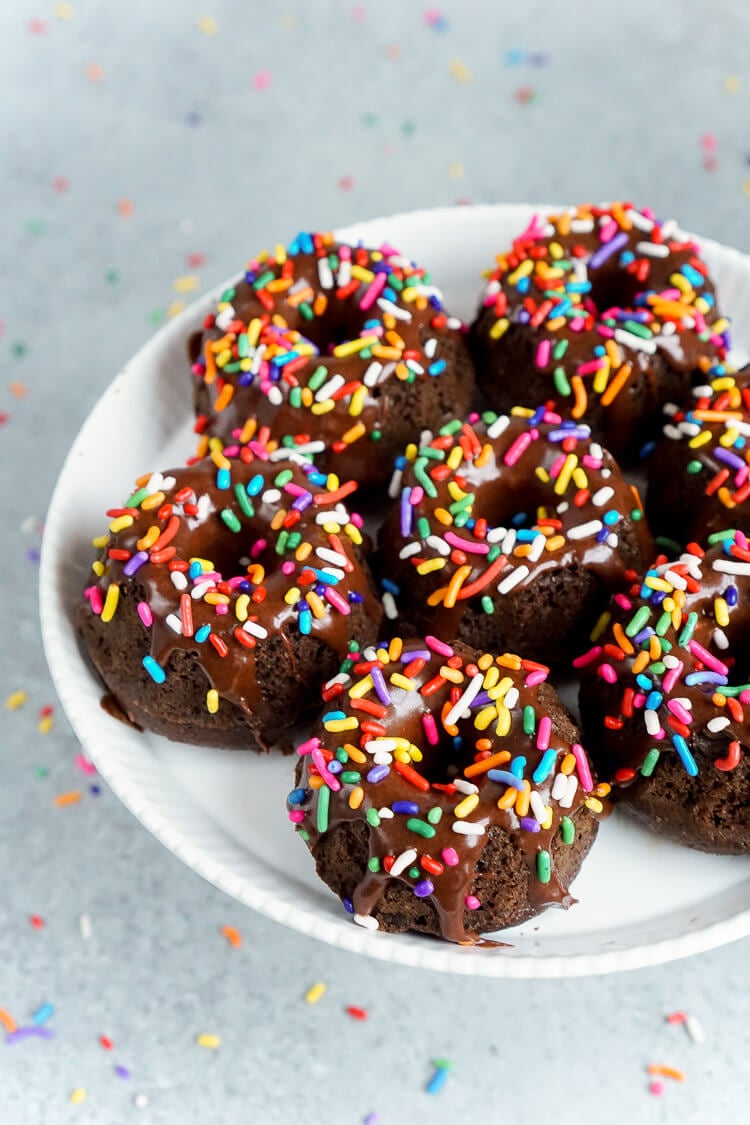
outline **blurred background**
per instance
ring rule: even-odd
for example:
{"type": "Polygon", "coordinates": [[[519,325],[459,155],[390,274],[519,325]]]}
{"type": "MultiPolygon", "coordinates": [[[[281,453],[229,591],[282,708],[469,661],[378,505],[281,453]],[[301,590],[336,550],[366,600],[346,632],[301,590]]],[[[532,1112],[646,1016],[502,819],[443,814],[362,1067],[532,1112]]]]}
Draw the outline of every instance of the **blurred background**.
{"type": "Polygon", "coordinates": [[[122,363],[157,327],[264,247],[296,233],[405,209],[499,201],[575,202],[621,197],[677,218],[686,227],[750,251],[750,6],[699,0],[460,2],[287,0],[5,0],[0,7],[0,223],[0,439],[5,589],[0,608],[0,867],[2,875],[0,1010],[54,1034],[0,1044],[0,1121],[10,1123],[236,1123],[337,1122],[395,1125],[411,1121],[559,1122],[713,1122],[728,1114],[741,1121],[747,1092],[746,945],[738,945],[679,964],[603,980],[526,983],[443,978],[358,960],[283,930],[211,889],[154,841],[84,767],[45,670],[36,620],[37,567],[44,514],[61,462],[81,422],[122,363]],[[679,1009],[698,1017],[707,1039],[699,1044],[664,1018],[679,1009]],[[646,1067],[672,1065],[687,1076],[653,1095],[646,1067]],[[425,1092],[437,1057],[453,1062],[440,1094],[425,1092]],[[318,1005],[305,1004],[305,992],[319,980],[328,988],[318,1005]]]}

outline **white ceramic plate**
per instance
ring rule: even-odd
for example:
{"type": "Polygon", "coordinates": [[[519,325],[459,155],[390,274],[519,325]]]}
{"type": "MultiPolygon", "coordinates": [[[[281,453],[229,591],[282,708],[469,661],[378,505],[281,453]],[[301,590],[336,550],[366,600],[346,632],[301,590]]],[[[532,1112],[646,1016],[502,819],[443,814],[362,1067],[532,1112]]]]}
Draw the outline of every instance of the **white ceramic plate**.
{"type": "MultiPolygon", "coordinates": [[[[143,472],[181,464],[192,449],[189,375],[184,353],[184,340],[208,310],[217,293],[202,298],[164,328],[124,367],[98,402],[72,446],[53,496],[45,530],[41,567],[41,615],[46,654],[60,699],[84,748],[120,799],[164,845],[202,876],[232,896],[288,926],[348,950],[407,965],[481,976],[555,977],[621,970],[666,961],[716,946],[750,933],[750,860],[707,856],[666,843],[615,815],[602,825],[599,838],[574,888],[580,903],[567,912],[553,911],[501,936],[509,948],[465,948],[414,935],[371,933],[353,925],[336,898],[316,878],[310,856],[286,819],[284,800],[292,779],[292,760],[180,746],[131,729],[109,717],[99,705],[103,690],[79,651],[71,620],[91,559],[90,539],[103,530],[105,510],[128,494],[132,480],[143,472]]],[[[499,205],[415,212],[367,222],[339,233],[348,240],[359,238],[370,244],[387,239],[429,268],[444,291],[448,307],[467,319],[473,314],[483,270],[535,212],[549,207],[499,205]]],[[[702,239],[726,311],[732,316],[741,349],[750,350],[750,258],[702,239]]]]}

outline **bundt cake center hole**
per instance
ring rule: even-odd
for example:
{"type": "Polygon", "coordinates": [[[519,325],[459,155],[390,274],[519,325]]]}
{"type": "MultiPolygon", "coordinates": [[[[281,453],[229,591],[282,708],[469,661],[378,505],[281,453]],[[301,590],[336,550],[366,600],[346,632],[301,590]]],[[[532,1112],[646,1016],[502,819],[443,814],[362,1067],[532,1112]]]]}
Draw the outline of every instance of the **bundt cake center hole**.
{"type": "Polygon", "coordinates": [[[634,309],[636,295],[643,287],[633,274],[627,272],[620,267],[608,265],[589,271],[589,280],[592,286],[589,296],[600,315],[612,309],[634,309]]]}

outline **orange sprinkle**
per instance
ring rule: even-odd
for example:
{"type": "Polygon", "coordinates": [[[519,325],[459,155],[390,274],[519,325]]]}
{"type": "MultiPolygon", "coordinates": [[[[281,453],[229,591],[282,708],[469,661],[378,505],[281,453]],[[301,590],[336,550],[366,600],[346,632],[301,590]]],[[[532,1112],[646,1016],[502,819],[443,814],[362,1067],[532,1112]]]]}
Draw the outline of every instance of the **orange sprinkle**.
{"type": "Polygon", "coordinates": [[[55,797],[53,802],[56,807],[65,807],[77,803],[81,800],[82,795],[80,791],[70,791],[65,793],[59,794],[55,797]]]}
{"type": "Polygon", "coordinates": [[[242,942],[242,938],[240,932],[235,927],[228,925],[221,926],[221,933],[233,948],[237,948],[241,946],[242,942]]]}
{"type": "Polygon", "coordinates": [[[586,390],[582,379],[578,374],[571,376],[571,383],[574,393],[574,405],[571,411],[572,417],[576,419],[580,418],[584,415],[588,403],[586,390]]]}
{"type": "Polygon", "coordinates": [[[4,1009],[0,1007],[0,1025],[10,1034],[17,1030],[18,1025],[11,1015],[4,1009]]]}
{"type": "Polygon", "coordinates": [[[600,400],[603,406],[607,406],[611,404],[623,388],[632,373],[632,364],[628,363],[624,363],[615,376],[609,383],[600,400]]]}
{"type": "Polygon", "coordinates": [[[685,1081],[686,1076],[683,1072],[675,1068],[656,1064],[652,1064],[647,1067],[647,1071],[650,1075],[654,1075],[671,1078],[676,1081],[685,1081]]]}

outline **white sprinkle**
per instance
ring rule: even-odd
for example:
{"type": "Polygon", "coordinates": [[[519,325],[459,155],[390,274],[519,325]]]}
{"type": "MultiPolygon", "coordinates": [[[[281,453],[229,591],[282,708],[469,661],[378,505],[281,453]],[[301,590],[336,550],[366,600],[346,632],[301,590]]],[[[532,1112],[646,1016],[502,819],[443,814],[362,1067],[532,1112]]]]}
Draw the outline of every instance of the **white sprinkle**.
{"type": "Polygon", "coordinates": [[[345,571],[328,564],[319,568],[322,574],[328,575],[334,578],[338,581],[342,581],[345,577],[345,571]]]}
{"type": "Polygon", "coordinates": [[[345,384],[346,380],[342,374],[335,374],[321,386],[315,394],[315,402],[323,402],[330,398],[333,393],[345,384]]]}
{"type": "Polygon", "coordinates": [[[714,631],[712,635],[715,644],[724,651],[729,648],[729,642],[725,632],[721,628],[717,627],[714,631]]]}
{"type": "Polygon", "coordinates": [[[602,506],[608,503],[614,494],[614,489],[606,485],[595,492],[592,497],[592,501],[595,506],[602,506]]]}
{"type": "Polygon", "coordinates": [[[269,456],[269,460],[273,462],[283,460],[290,460],[299,463],[303,463],[311,456],[323,452],[326,444],[322,441],[317,441],[296,445],[290,448],[284,446],[272,452],[269,456]]]}
{"type": "Polygon", "coordinates": [[[399,553],[399,559],[407,559],[417,554],[419,554],[422,548],[420,543],[417,542],[406,545],[399,553]]]}
{"type": "Polygon", "coordinates": [[[386,806],[378,810],[378,814],[381,819],[394,819],[395,815],[392,809],[386,806]]]}
{"type": "Polygon", "coordinates": [[[561,773],[557,773],[555,777],[551,791],[551,798],[559,802],[564,797],[567,792],[567,778],[565,774],[561,773]]]}
{"type": "Polygon", "coordinates": [[[134,1096],[134,1104],[137,1109],[143,1109],[147,1107],[149,1103],[149,1100],[146,1094],[142,1093],[139,1093],[134,1096]]]}
{"type": "Polygon", "coordinates": [[[393,473],[388,489],[388,494],[389,498],[394,499],[400,494],[403,477],[403,470],[400,468],[396,468],[393,473]]]}
{"type": "Polygon", "coordinates": [[[694,1043],[701,1044],[705,1042],[706,1036],[702,1026],[696,1017],[688,1015],[685,1021],[686,1031],[694,1043]]]}
{"type": "Polygon", "coordinates": [[[531,563],[538,561],[544,551],[546,542],[546,537],[541,532],[532,540],[527,557],[531,563]]]}
{"type": "Polygon", "coordinates": [[[503,701],[506,708],[509,711],[513,709],[517,703],[519,698],[519,691],[517,687],[513,686],[507,692],[503,701]]]}
{"type": "Polygon", "coordinates": [[[80,915],[79,924],[80,933],[83,940],[88,940],[92,937],[93,929],[91,919],[89,914],[85,913],[80,915]]]}
{"type": "Polygon", "coordinates": [[[560,808],[571,808],[578,786],[578,780],[575,774],[570,774],[566,780],[566,794],[559,800],[560,808]]]}
{"type": "Polygon", "coordinates": [[[351,279],[351,259],[341,259],[339,268],[336,279],[338,287],[342,288],[346,286],[351,279]]]}
{"type": "Polygon", "coordinates": [[[416,848],[411,848],[404,851],[395,859],[389,874],[394,877],[398,876],[410,866],[416,859],[418,854],[416,848]]]}
{"type": "Polygon", "coordinates": [[[649,233],[653,230],[655,225],[654,221],[648,218],[641,213],[631,208],[625,213],[633,226],[637,229],[644,232],[649,233]]]}
{"type": "Polygon", "coordinates": [[[243,631],[254,637],[261,639],[266,639],[268,635],[268,630],[256,622],[246,621],[242,626],[243,631]]]}
{"type": "Polygon", "coordinates": [[[362,915],[354,913],[353,918],[354,922],[365,929],[373,931],[377,930],[379,926],[378,920],[370,915],[362,915]]]}
{"type": "Polygon", "coordinates": [[[657,712],[651,708],[644,711],[644,718],[646,729],[649,735],[654,736],[658,733],[661,728],[661,723],[657,712]]]}
{"type": "Polygon", "coordinates": [[[606,542],[609,547],[613,549],[617,548],[619,542],[619,538],[618,534],[614,532],[610,532],[607,537],[606,542]]]}
{"type": "Polygon", "coordinates": [[[274,489],[269,489],[262,493],[261,498],[261,502],[269,504],[274,504],[281,499],[281,493],[279,489],[273,488],[274,489]]]}
{"type": "Polygon", "coordinates": [[[663,662],[665,666],[671,669],[676,668],[681,666],[681,662],[676,656],[672,655],[667,655],[663,657],[663,662]]]}
{"type": "Polygon", "coordinates": [[[545,819],[547,814],[545,806],[540,794],[537,790],[532,790],[529,797],[530,802],[530,806],[536,820],[541,824],[545,819]]]}
{"type": "Polygon", "coordinates": [[[170,576],[173,586],[180,591],[185,590],[188,586],[188,581],[186,575],[180,571],[170,571],[170,576]]]}
{"type": "Polygon", "coordinates": [[[469,684],[461,696],[453,706],[443,720],[443,726],[453,726],[464,710],[469,708],[476,697],[482,689],[484,678],[483,672],[477,672],[472,678],[469,684]]]}
{"type": "Polygon", "coordinates": [[[179,635],[182,635],[182,624],[180,618],[175,614],[173,613],[166,616],[166,623],[172,631],[179,635]]]}
{"type": "Polygon", "coordinates": [[[369,740],[365,743],[365,750],[369,753],[374,753],[378,751],[392,751],[396,749],[398,744],[394,738],[389,738],[383,737],[369,740]]]}
{"type": "Polygon", "coordinates": [[[635,248],[638,253],[648,256],[658,258],[664,258],[669,256],[670,251],[666,245],[647,242],[638,242],[635,248]]]}
{"type": "Polygon", "coordinates": [[[718,733],[730,725],[731,721],[728,717],[721,716],[711,719],[707,724],[707,729],[712,733],[718,733]]]}
{"type": "Polygon", "coordinates": [[[487,428],[487,436],[490,441],[495,440],[497,438],[506,430],[510,423],[510,417],[506,415],[501,415],[487,428]]]}
{"type": "Polygon", "coordinates": [[[681,440],[683,435],[682,434],[680,428],[670,424],[668,424],[663,427],[663,432],[665,436],[672,440],[681,440]]]}
{"type": "Polygon", "coordinates": [[[736,575],[746,575],[750,574],[750,563],[737,562],[726,559],[718,559],[713,562],[713,569],[718,572],[736,575]]]}
{"type": "Polygon", "coordinates": [[[593,520],[586,523],[578,525],[568,529],[567,534],[568,538],[572,540],[576,540],[595,535],[600,531],[603,525],[600,520],[593,520]]]}
{"type": "Polygon", "coordinates": [[[657,351],[657,346],[653,339],[645,339],[623,329],[617,328],[614,332],[614,338],[618,342],[637,351],[642,351],[648,354],[653,354],[657,351]]]}
{"type": "Polygon", "coordinates": [[[214,582],[211,580],[207,580],[196,584],[191,591],[191,598],[194,600],[201,600],[208,591],[214,588],[214,582]]]}
{"type": "Polygon", "coordinates": [[[384,312],[390,314],[396,319],[408,322],[412,320],[412,315],[410,311],[394,303],[386,298],[378,298],[376,303],[384,312]]]}
{"type": "Polygon", "coordinates": [[[478,786],[470,781],[459,778],[455,778],[453,783],[457,791],[461,792],[468,795],[478,793],[478,786]]]}
{"type": "Polygon", "coordinates": [[[395,620],[398,616],[398,609],[394,597],[390,592],[383,593],[382,603],[386,617],[390,620],[395,620]]]}
{"type": "Polygon", "coordinates": [[[481,823],[456,820],[452,825],[452,831],[462,835],[468,836],[479,837],[485,834],[485,825],[481,823]]]}
{"type": "Polygon", "coordinates": [[[514,547],[516,540],[516,533],[515,529],[509,529],[501,545],[501,553],[510,556],[514,547]]]}
{"type": "Polygon", "coordinates": [[[425,368],[421,365],[415,360],[411,359],[406,361],[406,365],[409,370],[418,375],[424,374],[425,368]]]}
{"type": "Polygon", "coordinates": [[[372,361],[367,368],[364,374],[363,379],[364,384],[369,388],[374,387],[378,382],[380,375],[383,370],[383,365],[378,361],[372,361]]]}
{"type": "Polygon", "coordinates": [[[447,543],[443,539],[436,535],[429,535],[425,541],[425,543],[442,556],[446,556],[450,554],[450,549],[447,543]]]}
{"type": "Polygon", "coordinates": [[[327,691],[334,686],[338,684],[344,685],[350,681],[351,677],[345,673],[339,673],[331,678],[325,685],[324,691],[327,691]]]}
{"type": "Polygon", "coordinates": [[[463,328],[463,322],[459,318],[453,317],[448,317],[446,321],[446,328],[453,330],[459,330],[463,328]]]}
{"type": "Polygon", "coordinates": [[[671,239],[678,234],[679,229],[676,220],[672,219],[663,222],[661,230],[662,237],[667,240],[671,239]]]}
{"type": "Polygon", "coordinates": [[[525,564],[514,569],[497,587],[498,592],[502,595],[506,594],[516,586],[523,582],[530,572],[529,567],[525,564]]]}
{"type": "Polygon", "coordinates": [[[570,225],[571,232],[583,234],[592,232],[594,228],[594,224],[592,219],[573,219],[570,225]]]}
{"type": "Polygon", "coordinates": [[[432,359],[436,352],[438,345],[438,339],[433,337],[426,341],[423,348],[424,353],[427,358],[432,359]]]}
{"type": "Polygon", "coordinates": [[[333,274],[328,260],[325,256],[318,259],[318,273],[320,285],[324,289],[328,289],[333,288],[334,282],[333,274]]]}
{"type": "Polygon", "coordinates": [[[215,318],[215,323],[217,327],[223,331],[227,331],[226,330],[235,318],[235,311],[233,306],[230,303],[227,307],[219,311],[215,318]]]}

